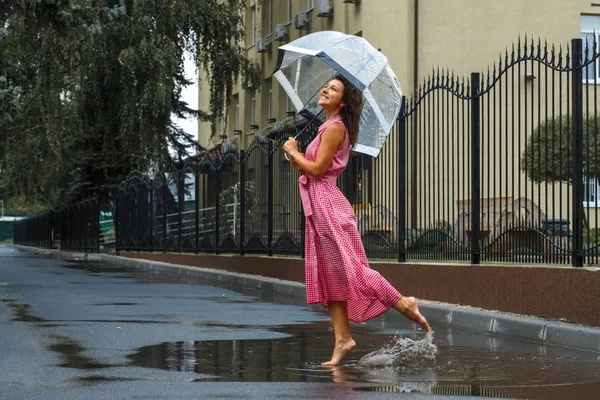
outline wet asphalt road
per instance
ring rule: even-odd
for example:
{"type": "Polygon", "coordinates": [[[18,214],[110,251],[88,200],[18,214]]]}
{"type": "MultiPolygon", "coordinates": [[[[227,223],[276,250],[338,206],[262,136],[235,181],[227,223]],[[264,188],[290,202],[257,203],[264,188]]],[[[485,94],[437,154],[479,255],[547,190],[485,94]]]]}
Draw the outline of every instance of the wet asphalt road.
{"type": "Polygon", "coordinates": [[[416,399],[493,398],[600,399],[600,355],[504,338],[454,331],[434,324],[434,340],[439,350],[435,362],[411,359],[391,368],[365,368],[355,365],[362,356],[390,342],[396,334],[416,338],[424,336],[412,324],[392,312],[369,323],[352,326],[358,347],[340,368],[323,368],[318,364],[330,355],[332,338],[327,315],[319,308],[306,307],[301,300],[249,292],[244,288],[218,288],[188,278],[98,264],[42,258],[0,246],[0,399],[376,399],[399,398],[416,399]]]}

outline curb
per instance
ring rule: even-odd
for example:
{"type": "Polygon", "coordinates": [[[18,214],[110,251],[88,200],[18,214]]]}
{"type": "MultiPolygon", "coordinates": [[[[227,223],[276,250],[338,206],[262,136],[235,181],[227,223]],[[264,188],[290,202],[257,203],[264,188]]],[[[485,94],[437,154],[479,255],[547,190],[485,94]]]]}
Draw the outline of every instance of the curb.
{"type": "MultiPolygon", "coordinates": [[[[591,327],[532,317],[527,317],[499,312],[475,309],[449,304],[435,304],[422,299],[418,307],[427,316],[428,320],[440,322],[451,328],[457,328],[467,331],[489,334],[540,343],[600,353],[600,327],[591,327]]],[[[261,276],[237,273],[219,270],[135,259],[105,254],[67,252],[55,250],[49,250],[10,244],[11,247],[58,259],[77,261],[85,260],[106,262],[111,264],[155,271],[163,273],[195,277],[202,280],[233,286],[240,286],[259,291],[267,295],[282,295],[304,304],[305,294],[305,284],[261,276]]]]}

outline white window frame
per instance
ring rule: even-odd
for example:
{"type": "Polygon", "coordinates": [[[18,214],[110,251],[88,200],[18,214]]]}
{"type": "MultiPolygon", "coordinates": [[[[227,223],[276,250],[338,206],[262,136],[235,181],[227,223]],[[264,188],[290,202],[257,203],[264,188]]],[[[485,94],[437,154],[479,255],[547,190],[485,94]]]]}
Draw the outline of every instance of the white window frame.
{"type": "Polygon", "coordinates": [[[314,9],[314,0],[307,0],[307,11],[310,11],[314,9]]]}
{"type": "Polygon", "coordinates": [[[273,11],[273,4],[275,0],[266,0],[268,1],[267,10],[268,15],[267,16],[267,31],[268,31],[267,35],[271,35],[273,32],[273,22],[274,18],[273,11]]]}
{"type": "Polygon", "coordinates": [[[287,0],[287,23],[288,25],[292,23],[293,14],[292,9],[292,0],[287,0]]]}
{"type": "Polygon", "coordinates": [[[600,207],[600,180],[596,178],[589,178],[584,177],[584,199],[583,203],[584,207],[600,207]],[[592,199],[592,201],[588,200],[592,199]]]}
{"type": "MultiPolygon", "coordinates": [[[[593,63],[589,65],[581,72],[585,75],[583,79],[583,83],[589,84],[593,84],[600,83],[600,60],[596,59],[593,63]],[[594,65],[596,70],[594,79],[590,79],[587,75],[587,71],[594,68],[594,65]]],[[[586,31],[582,31],[581,34],[583,42],[582,45],[583,46],[582,51],[585,52],[586,50],[586,40],[583,35],[594,35],[595,33],[595,38],[597,46],[600,46],[600,32],[586,31]]],[[[589,51],[593,54],[594,50],[593,45],[589,47],[589,51]]]]}
{"type": "Polygon", "coordinates": [[[256,36],[257,30],[257,9],[256,5],[253,5],[251,9],[252,17],[252,29],[251,36],[252,40],[251,45],[252,46],[256,45],[256,41],[257,35],[256,36]]]}
{"type": "MultiPolygon", "coordinates": [[[[600,16],[596,16],[582,15],[580,19],[580,33],[583,43],[582,42],[583,47],[582,51],[585,52],[587,40],[585,36],[590,35],[594,36],[598,47],[600,44],[600,16]]],[[[595,62],[582,71],[585,76],[583,79],[583,83],[588,84],[600,84],[600,61],[598,58],[595,62]],[[588,68],[594,68],[594,65],[596,70],[594,79],[590,79],[587,75],[588,68]]],[[[593,46],[589,49],[593,52],[593,46]]]]}

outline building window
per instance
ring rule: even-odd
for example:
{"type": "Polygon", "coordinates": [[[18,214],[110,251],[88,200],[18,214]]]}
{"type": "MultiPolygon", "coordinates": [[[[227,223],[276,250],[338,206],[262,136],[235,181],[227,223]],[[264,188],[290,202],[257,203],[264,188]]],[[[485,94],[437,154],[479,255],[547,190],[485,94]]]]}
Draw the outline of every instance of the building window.
{"type": "Polygon", "coordinates": [[[267,118],[269,119],[273,118],[272,109],[272,94],[273,96],[272,80],[270,79],[268,80],[267,81],[267,91],[268,89],[267,96],[267,118]]]}
{"type": "Polygon", "coordinates": [[[292,0],[287,0],[287,23],[290,24],[292,23],[292,0]]]}
{"type": "Polygon", "coordinates": [[[596,178],[584,178],[584,206],[589,207],[600,207],[600,181],[596,178]]]}
{"type": "Polygon", "coordinates": [[[268,34],[272,34],[273,32],[273,4],[274,0],[267,0],[268,4],[267,5],[267,26],[268,34]]]}
{"type": "MultiPolygon", "coordinates": [[[[587,58],[588,60],[592,59],[598,50],[600,42],[600,16],[581,16],[581,35],[584,55],[587,50],[587,58]]],[[[583,83],[596,83],[600,82],[600,63],[597,59],[591,63],[582,71],[583,75],[583,83]]]]}
{"type": "Polygon", "coordinates": [[[248,169],[248,181],[251,182],[256,182],[256,177],[255,170],[253,167],[248,169]]]}
{"type": "Polygon", "coordinates": [[[255,90],[252,90],[251,93],[251,125],[256,125],[256,94],[255,90]]]}
{"type": "Polygon", "coordinates": [[[312,10],[314,7],[314,0],[308,0],[308,10],[312,10]]]}
{"type": "Polygon", "coordinates": [[[234,122],[235,130],[240,130],[240,112],[239,95],[235,95],[234,98],[234,109],[235,117],[234,122]]]}
{"type": "Polygon", "coordinates": [[[256,43],[257,23],[257,10],[256,5],[254,5],[251,10],[252,16],[252,27],[251,38],[252,40],[251,45],[255,45],[256,43]]]}

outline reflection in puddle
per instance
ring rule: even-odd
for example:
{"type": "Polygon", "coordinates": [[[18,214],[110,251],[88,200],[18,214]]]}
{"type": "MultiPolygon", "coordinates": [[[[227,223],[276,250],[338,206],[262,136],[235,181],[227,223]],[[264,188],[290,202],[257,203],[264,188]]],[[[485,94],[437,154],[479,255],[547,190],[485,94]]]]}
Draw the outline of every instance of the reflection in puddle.
{"type": "Polygon", "coordinates": [[[62,362],[58,365],[65,368],[84,369],[99,369],[112,367],[112,365],[102,363],[94,359],[83,354],[86,349],[82,346],[71,339],[67,337],[57,337],[56,342],[47,346],[48,349],[59,354],[62,362]]]}
{"type": "Polygon", "coordinates": [[[12,309],[14,316],[12,321],[29,322],[45,322],[48,320],[29,314],[30,305],[21,303],[12,302],[7,305],[12,309]]]}
{"type": "Polygon", "coordinates": [[[84,261],[71,261],[60,266],[71,269],[80,270],[86,270],[94,274],[112,274],[117,273],[121,274],[128,273],[139,273],[144,271],[134,268],[115,265],[109,264],[104,264],[96,262],[84,261]]]}
{"type": "Polygon", "coordinates": [[[288,326],[276,330],[293,335],[287,338],[267,340],[221,340],[173,342],[141,347],[127,357],[133,366],[199,373],[203,376],[193,381],[278,382],[333,382],[371,385],[356,386],[354,390],[445,395],[479,396],[501,398],[555,398],[559,399],[590,398],[600,390],[600,370],[598,362],[561,356],[524,353],[496,348],[459,347],[440,345],[436,359],[428,362],[408,357],[392,367],[377,368],[360,366],[356,363],[365,354],[389,344],[390,337],[359,329],[354,337],[363,350],[351,353],[343,366],[323,367],[319,363],[330,356],[332,335],[324,326],[312,329],[307,326],[288,326]]]}
{"type": "Polygon", "coordinates": [[[120,377],[111,376],[93,375],[87,376],[79,377],[74,380],[81,383],[90,385],[103,383],[114,382],[124,382],[139,381],[143,379],[134,378],[120,377]]]}

